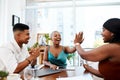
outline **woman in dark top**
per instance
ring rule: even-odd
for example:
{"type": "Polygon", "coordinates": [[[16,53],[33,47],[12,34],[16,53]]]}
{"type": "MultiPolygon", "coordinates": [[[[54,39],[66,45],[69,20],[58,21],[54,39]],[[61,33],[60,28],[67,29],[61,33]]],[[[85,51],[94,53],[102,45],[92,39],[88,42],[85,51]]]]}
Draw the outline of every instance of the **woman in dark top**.
{"type": "Polygon", "coordinates": [[[99,47],[89,51],[84,51],[80,44],[81,42],[82,44],[83,38],[83,32],[80,32],[78,35],[77,33],[74,41],[74,42],[77,50],[81,57],[86,60],[91,61],[95,61],[93,62],[99,61],[99,69],[97,70],[92,68],[87,65],[84,65],[84,66],[86,69],[87,70],[93,74],[97,76],[105,78],[103,79],[106,80],[120,80],[120,19],[116,18],[112,18],[108,20],[103,24],[103,30],[102,34],[104,42],[109,44],[105,44],[99,47]]]}

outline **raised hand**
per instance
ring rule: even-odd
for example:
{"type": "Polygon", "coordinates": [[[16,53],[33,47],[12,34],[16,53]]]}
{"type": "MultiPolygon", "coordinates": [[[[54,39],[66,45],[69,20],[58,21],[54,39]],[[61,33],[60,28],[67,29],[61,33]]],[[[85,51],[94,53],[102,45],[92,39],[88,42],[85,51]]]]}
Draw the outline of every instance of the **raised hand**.
{"type": "Polygon", "coordinates": [[[74,41],[74,43],[80,43],[81,44],[82,43],[84,39],[83,38],[83,32],[78,32],[80,33],[76,34],[74,41]]]}

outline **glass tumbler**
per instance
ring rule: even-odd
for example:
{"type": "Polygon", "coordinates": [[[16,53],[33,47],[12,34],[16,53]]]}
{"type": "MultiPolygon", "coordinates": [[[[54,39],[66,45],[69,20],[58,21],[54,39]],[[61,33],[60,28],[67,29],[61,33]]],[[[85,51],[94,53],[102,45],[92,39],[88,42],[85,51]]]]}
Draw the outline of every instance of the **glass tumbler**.
{"type": "Polygon", "coordinates": [[[33,67],[32,69],[29,65],[26,69],[25,67],[24,74],[24,80],[34,80],[35,72],[33,67]]]}

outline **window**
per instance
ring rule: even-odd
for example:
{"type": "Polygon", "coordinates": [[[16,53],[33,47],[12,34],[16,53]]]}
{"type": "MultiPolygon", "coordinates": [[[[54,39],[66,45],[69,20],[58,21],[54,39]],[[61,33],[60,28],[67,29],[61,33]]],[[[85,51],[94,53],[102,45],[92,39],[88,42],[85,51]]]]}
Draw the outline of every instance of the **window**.
{"type": "Polygon", "coordinates": [[[54,30],[58,30],[62,35],[62,42],[61,44],[69,46],[73,46],[73,42],[75,34],[76,33],[80,32],[78,31],[83,31],[84,33],[84,37],[85,39],[82,45],[83,48],[93,48],[98,46],[102,44],[103,44],[102,41],[101,35],[100,34],[102,26],[105,21],[110,18],[116,17],[120,18],[120,2],[119,0],[113,1],[111,0],[107,1],[107,0],[103,2],[104,1],[99,1],[91,0],[93,1],[87,0],[77,0],[73,1],[68,1],[46,2],[42,3],[42,2],[38,4],[38,7],[32,7],[34,8],[28,7],[27,6],[26,13],[26,23],[31,24],[35,29],[36,27],[36,32],[40,32],[49,33],[53,31],[54,30]],[[101,43],[99,44],[95,43],[98,42],[100,41],[101,43]],[[28,12],[31,11],[32,11],[32,13],[28,12]],[[34,18],[30,18],[30,16],[32,17],[34,18]],[[31,23],[30,21],[31,19],[31,23]]]}

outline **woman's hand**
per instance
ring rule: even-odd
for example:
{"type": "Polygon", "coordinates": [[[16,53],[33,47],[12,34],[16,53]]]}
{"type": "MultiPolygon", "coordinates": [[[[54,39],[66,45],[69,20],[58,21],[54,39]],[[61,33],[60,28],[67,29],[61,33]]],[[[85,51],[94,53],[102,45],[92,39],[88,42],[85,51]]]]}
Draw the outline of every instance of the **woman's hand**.
{"type": "Polygon", "coordinates": [[[50,67],[51,69],[56,70],[58,66],[51,64],[50,67]]]}
{"type": "Polygon", "coordinates": [[[74,43],[80,43],[81,44],[82,43],[84,39],[83,38],[83,32],[78,32],[80,33],[76,34],[74,41],[74,43]]]}
{"type": "Polygon", "coordinates": [[[99,70],[93,68],[87,64],[85,64],[83,65],[86,70],[85,69],[85,73],[89,72],[97,76],[102,78],[103,76],[99,71],[99,70]]]}
{"type": "Polygon", "coordinates": [[[85,73],[87,73],[93,68],[87,64],[83,64],[83,65],[85,69],[85,73]]]}

